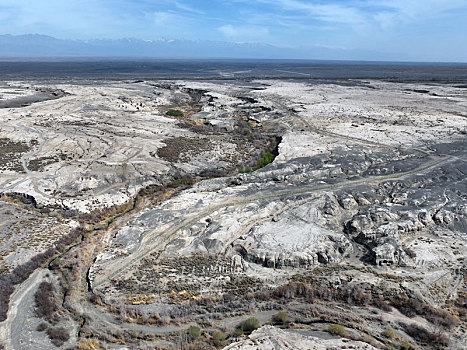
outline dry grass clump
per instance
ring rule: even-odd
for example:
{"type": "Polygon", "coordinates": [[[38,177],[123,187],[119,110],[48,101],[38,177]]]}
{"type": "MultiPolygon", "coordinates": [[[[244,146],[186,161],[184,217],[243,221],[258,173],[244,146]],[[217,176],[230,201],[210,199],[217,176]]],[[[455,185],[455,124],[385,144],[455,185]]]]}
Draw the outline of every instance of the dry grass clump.
{"type": "MultiPolygon", "coordinates": [[[[417,315],[421,316],[435,325],[439,325],[447,329],[451,329],[459,324],[459,320],[449,312],[445,310],[435,308],[419,299],[402,294],[391,297],[385,300],[382,296],[377,295],[375,296],[370,292],[365,291],[361,286],[351,286],[343,285],[336,288],[331,288],[322,286],[316,287],[310,284],[302,282],[292,282],[278,287],[273,291],[272,296],[285,299],[293,299],[297,297],[304,297],[308,302],[312,302],[316,299],[327,301],[335,301],[344,302],[351,305],[364,306],[372,305],[384,311],[388,312],[392,310],[391,305],[397,308],[400,312],[409,317],[413,317],[417,315]]],[[[462,311],[462,308],[457,309],[462,311]]]]}
{"type": "Polygon", "coordinates": [[[240,324],[236,327],[241,330],[245,333],[250,333],[256,329],[259,328],[259,323],[258,319],[254,317],[251,317],[247,319],[239,323],[240,324]]]}
{"type": "Polygon", "coordinates": [[[226,336],[223,332],[219,331],[215,331],[212,335],[212,340],[213,344],[217,347],[223,346],[225,342],[226,338],[226,336]]]}
{"type": "Polygon", "coordinates": [[[400,294],[391,299],[391,304],[397,308],[400,312],[409,317],[413,317],[417,315],[423,316],[427,320],[436,325],[439,325],[447,329],[451,329],[456,326],[459,322],[457,318],[445,310],[437,309],[425,303],[417,298],[411,298],[406,295],[400,294]]]}
{"type": "Polygon", "coordinates": [[[55,309],[54,294],[54,289],[53,285],[49,282],[41,282],[34,296],[35,304],[35,312],[38,317],[48,319],[46,320],[52,321],[55,309]]]}
{"type": "Polygon", "coordinates": [[[346,337],[348,334],[348,333],[344,326],[339,324],[330,324],[328,327],[328,332],[332,334],[338,335],[342,337],[346,337]]]}
{"type": "Polygon", "coordinates": [[[290,319],[290,318],[287,312],[283,311],[281,311],[272,316],[272,322],[276,325],[284,325],[289,323],[290,319]]]}
{"type": "Polygon", "coordinates": [[[68,331],[65,328],[61,327],[54,328],[50,327],[46,330],[47,335],[48,334],[49,338],[55,346],[60,347],[67,341],[70,339],[68,331]]]}
{"type": "Polygon", "coordinates": [[[405,324],[404,327],[406,333],[413,338],[420,342],[424,344],[434,345],[440,347],[446,347],[449,345],[449,341],[448,337],[440,332],[432,332],[423,327],[414,323],[409,325],[405,324]]]}
{"type": "Polygon", "coordinates": [[[80,350],[95,350],[100,349],[100,344],[97,340],[93,339],[87,339],[83,341],[82,341],[77,344],[76,348],[80,350]]]}

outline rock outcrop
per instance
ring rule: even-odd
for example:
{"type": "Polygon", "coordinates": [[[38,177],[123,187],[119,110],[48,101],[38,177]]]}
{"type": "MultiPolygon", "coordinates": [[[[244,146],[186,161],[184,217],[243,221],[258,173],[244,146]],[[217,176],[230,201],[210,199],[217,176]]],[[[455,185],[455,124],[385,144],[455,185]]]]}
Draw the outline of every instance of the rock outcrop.
{"type": "Polygon", "coordinates": [[[375,347],[363,342],[340,338],[328,339],[324,339],[313,336],[302,335],[297,331],[284,330],[271,326],[264,326],[254,331],[245,339],[231,344],[223,348],[223,350],[272,350],[295,349],[325,350],[334,349],[378,350],[375,347]]]}

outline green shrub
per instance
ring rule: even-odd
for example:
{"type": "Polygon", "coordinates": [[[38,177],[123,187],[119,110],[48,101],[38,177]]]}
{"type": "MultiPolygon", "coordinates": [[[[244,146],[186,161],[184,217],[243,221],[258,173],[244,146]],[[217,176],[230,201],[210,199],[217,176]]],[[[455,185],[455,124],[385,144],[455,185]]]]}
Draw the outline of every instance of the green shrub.
{"type": "Polygon", "coordinates": [[[406,339],[404,342],[400,344],[399,349],[402,350],[411,350],[415,349],[406,339]]]}
{"type": "Polygon", "coordinates": [[[235,337],[239,337],[243,335],[244,333],[242,329],[238,327],[236,328],[235,328],[232,335],[235,337]]]}
{"type": "Polygon", "coordinates": [[[254,317],[251,317],[241,322],[238,326],[242,331],[247,333],[251,332],[256,329],[259,328],[259,323],[258,319],[254,317]]]}
{"type": "Polygon", "coordinates": [[[282,325],[286,324],[290,321],[290,317],[289,316],[286,312],[282,311],[281,311],[272,316],[272,320],[274,324],[278,325],[282,325]]]}
{"type": "Polygon", "coordinates": [[[259,169],[271,163],[275,158],[275,157],[271,152],[267,152],[263,154],[260,159],[258,159],[255,166],[255,170],[259,169]]]}
{"type": "Polygon", "coordinates": [[[180,177],[173,180],[166,186],[170,188],[175,188],[182,185],[186,185],[189,186],[193,184],[194,183],[194,179],[189,176],[182,176],[184,177],[180,177]]]}
{"type": "Polygon", "coordinates": [[[177,109],[169,109],[166,113],[166,115],[176,117],[183,117],[184,115],[182,111],[177,109]]]}
{"type": "Polygon", "coordinates": [[[246,168],[241,168],[237,171],[240,173],[249,173],[253,170],[248,166],[244,167],[246,168]]]}
{"type": "Polygon", "coordinates": [[[330,324],[328,327],[328,332],[332,334],[338,335],[342,337],[345,337],[347,334],[345,327],[339,324],[330,324]]]}
{"type": "Polygon", "coordinates": [[[397,336],[396,332],[392,329],[390,328],[386,328],[384,332],[384,336],[385,336],[390,339],[395,339],[397,336]]]}
{"type": "Polygon", "coordinates": [[[224,333],[219,331],[215,331],[212,335],[213,344],[216,346],[220,346],[224,344],[226,337],[224,333]]]}
{"type": "Polygon", "coordinates": [[[199,327],[195,326],[191,326],[187,329],[187,333],[190,339],[193,340],[197,339],[201,334],[201,331],[199,327]]]}

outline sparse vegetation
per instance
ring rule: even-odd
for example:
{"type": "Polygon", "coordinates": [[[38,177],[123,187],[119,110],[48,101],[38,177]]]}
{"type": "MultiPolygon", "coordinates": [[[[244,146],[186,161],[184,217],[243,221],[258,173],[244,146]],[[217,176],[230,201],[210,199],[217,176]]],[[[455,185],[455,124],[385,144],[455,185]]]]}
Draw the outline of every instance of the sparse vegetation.
{"type": "Polygon", "coordinates": [[[332,334],[338,335],[342,337],[346,337],[347,336],[347,332],[344,326],[339,324],[330,324],[328,327],[328,332],[332,334]]]}
{"type": "Polygon", "coordinates": [[[219,347],[225,344],[226,336],[223,332],[219,331],[215,331],[212,335],[212,339],[213,343],[216,347],[219,347]]]}
{"type": "Polygon", "coordinates": [[[415,348],[406,340],[404,341],[399,345],[399,349],[402,350],[413,350],[417,349],[415,348]]]}
{"type": "Polygon", "coordinates": [[[49,282],[41,282],[34,296],[36,310],[36,315],[41,318],[44,318],[50,321],[52,320],[55,308],[54,297],[54,289],[53,285],[49,282]]]}
{"type": "Polygon", "coordinates": [[[65,328],[61,327],[54,328],[50,327],[46,330],[46,332],[49,337],[49,338],[55,346],[60,347],[67,341],[70,339],[68,331],[65,328]]]}
{"type": "Polygon", "coordinates": [[[275,158],[274,154],[268,151],[262,155],[260,159],[258,159],[254,168],[254,170],[257,170],[264,167],[269,164],[272,163],[275,158]]]}
{"type": "Polygon", "coordinates": [[[272,316],[272,322],[277,325],[283,325],[289,323],[290,319],[290,318],[287,312],[283,311],[281,311],[272,316]]]}
{"type": "Polygon", "coordinates": [[[458,319],[445,310],[437,309],[425,303],[417,298],[411,298],[403,294],[399,294],[391,299],[391,304],[397,308],[400,312],[409,317],[414,317],[412,316],[418,315],[422,316],[429,321],[433,323],[441,326],[447,329],[451,329],[459,323],[458,319]]]}
{"type": "Polygon", "coordinates": [[[425,344],[436,344],[440,346],[449,346],[449,340],[446,335],[445,335],[440,332],[431,332],[425,328],[414,323],[404,326],[406,333],[413,338],[425,344]]]}
{"type": "Polygon", "coordinates": [[[169,109],[166,113],[166,115],[174,117],[183,117],[184,115],[184,114],[181,110],[177,109],[169,109]]]}
{"type": "Polygon", "coordinates": [[[44,322],[42,322],[37,326],[36,330],[40,332],[41,332],[45,331],[48,327],[48,324],[44,322]]]}
{"type": "Polygon", "coordinates": [[[74,229],[68,234],[60,238],[55,244],[55,246],[48,249],[44,252],[36,255],[27,262],[21,265],[18,265],[14,270],[7,274],[0,275],[0,322],[6,319],[10,297],[14,290],[14,286],[22,283],[39,267],[47,262],[56,254],[62,252],[79,237],[86,231],[81,226],[74,229]]]}
{"type": "Polygon", "coordinates": [[[238,171],[240,173],[250,173],[252,171],[251,167],[247,166],[243,168],[239,168],[238,171]]]}
{"type": "Polygon", "coordinates": [[[194,183],[194,179],[189,176],[183,176],[176,178],[170,182],[170,183],[166,186],[170,188],[175,188],[181,186],[190,186],[194,183]]]}
{"type": "Polygon", "coordinates": [[[393,339],[397,338],[397,335],[395,331],[391,328],[386,328],[384,331],[384,336],[390,339],[393,339]]]}
{"type": "Polygon", "coordinates": [[[258,328],[259,328],[259,323],[258,319],[254,317],[251,317],[241,322],[237,327],[238,328],[242,330],[242,331],[246,333],[250,333],[254,330],[258,328]]]}
{"type": "Polygon", "coordinates": [[[79,342],[76,347],[80,350],[95,350],[100,349],[100,345],[98,341],[93,339],[86,339],[86,340],[79,342]]]}
{"type": "Polygon", "coordinates": [[[187,330],[187,334],[190,339],[193,340],[197,339],[201,334],[201,331],[199,327],[195,326],[190,326],[187,330]]]}

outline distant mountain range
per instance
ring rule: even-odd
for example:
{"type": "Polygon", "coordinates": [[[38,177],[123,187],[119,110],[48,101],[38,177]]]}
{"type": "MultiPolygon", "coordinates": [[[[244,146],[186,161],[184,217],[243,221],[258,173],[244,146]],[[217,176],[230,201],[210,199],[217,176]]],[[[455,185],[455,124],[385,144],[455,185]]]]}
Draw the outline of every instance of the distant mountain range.
{"type": "Polygon", "coordinates": [[[408,58],[399,56],[359,50],[334,49],[323,47],[303,47],[289,48],[257,43],[242,43],[203,41],[175,40],[158,40],[148,41],[137,39],[122,39],[112,40],[108,39],[94,40],[77,40],[59,39],[48,36],[35,34],[27,35],[7,35],[0,35],[0,58],[20,58],[107,57],[138,58],[236,58],[269,59],[313,59],[336,60],[399,60],[408,58]]]}

